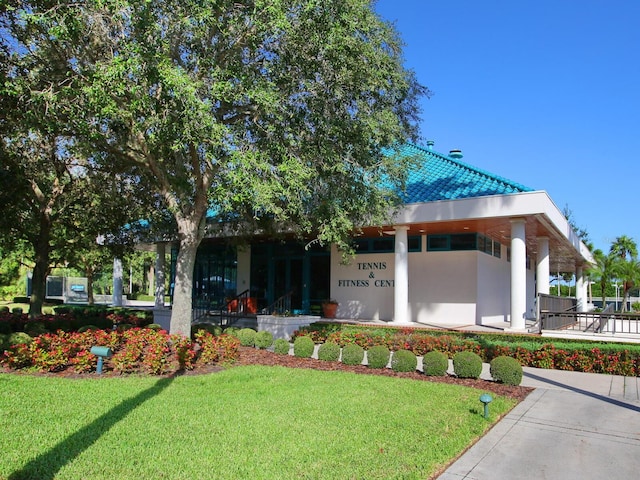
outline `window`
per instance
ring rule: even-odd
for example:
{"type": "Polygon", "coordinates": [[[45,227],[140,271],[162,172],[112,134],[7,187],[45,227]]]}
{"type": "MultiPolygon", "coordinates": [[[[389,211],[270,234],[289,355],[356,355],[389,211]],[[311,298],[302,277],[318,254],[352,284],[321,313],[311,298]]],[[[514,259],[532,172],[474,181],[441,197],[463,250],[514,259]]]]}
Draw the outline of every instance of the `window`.
{"type": "Polygon", "coordinates": [[[411,252],[421,252],[422,250],[422,236],[411,236],[409,237],[408,238],[408,251],[411,252]]]}
{"type": "Polygon", "coordinates": [[[450,235],[428,235],[427,240],[427,251],[443,251],[450,250],[450,235]]]}

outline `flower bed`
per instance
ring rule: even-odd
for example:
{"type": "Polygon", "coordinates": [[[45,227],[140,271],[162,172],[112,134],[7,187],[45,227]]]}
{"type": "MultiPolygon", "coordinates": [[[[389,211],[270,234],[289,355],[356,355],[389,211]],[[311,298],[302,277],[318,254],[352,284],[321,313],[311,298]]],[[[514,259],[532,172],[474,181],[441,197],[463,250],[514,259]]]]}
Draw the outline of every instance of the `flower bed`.
{"type": "Polygon", "coordinates": [[[524,366],[553,369],[632,376],[640,376],[640,345],[560,340],[551,341],[546,337],[527,336],[504,334],[485,334],[477,332],[461,332],[431,331],[422,329],[357,326],[332,323],[317,323],[294,332],[293,339],[302,335],[311,337],[315,343],[334,342],[343,347],[350,344],[355,344],[367,349],[380,345],[392,351],[408,350],[420,357],[431,351],[440,351],[451,359],[457,352],[470,351],[479,355],[486,362],[503,355],[515,358],[524,366]]]}
{"type": "Polygon", "coordinates": [[[29,343],[22,343],[9,347],[0,357],[0,363],[10,369],[43,372],[57,372],[71,370],[81,374],[96,370],[97,357],[89,352],[92,346],[106,346],[112,350],[113,355],[104,359],[103,371],[118,373],[144,373],[156,375],[173,373],[182,370],[189,370],[199,366],[231,362],[237,357],[239,344],[237,339],[228,335],[215,336],[205,331],[199,331],[195,336],[194,341],[178,335],[170,335],[164,330],[157,330],[135,328],[121,331],[90,330],[80,333],[70,333],[59,330],[56,334],[49,333],[38,336],[29,343]]]}

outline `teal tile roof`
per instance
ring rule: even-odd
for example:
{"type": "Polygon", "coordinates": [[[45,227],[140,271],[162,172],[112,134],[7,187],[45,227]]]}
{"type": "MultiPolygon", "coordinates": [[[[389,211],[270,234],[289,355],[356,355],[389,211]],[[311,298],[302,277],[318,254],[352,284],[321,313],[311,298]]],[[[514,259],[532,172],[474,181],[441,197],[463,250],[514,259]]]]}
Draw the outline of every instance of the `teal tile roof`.
{"type": "Polygon", "coordinates": [[[418,165],[410,171],[408,176],[406,190],[403,196],[404,203],[421,203],[442,200],[448,200],[526,192],[534,190],[523,185],[474,167],[450,156],[411,144],[407,144],[401,147],[398,152],[401,155],[410,155],[415,157],[418,165]]]}

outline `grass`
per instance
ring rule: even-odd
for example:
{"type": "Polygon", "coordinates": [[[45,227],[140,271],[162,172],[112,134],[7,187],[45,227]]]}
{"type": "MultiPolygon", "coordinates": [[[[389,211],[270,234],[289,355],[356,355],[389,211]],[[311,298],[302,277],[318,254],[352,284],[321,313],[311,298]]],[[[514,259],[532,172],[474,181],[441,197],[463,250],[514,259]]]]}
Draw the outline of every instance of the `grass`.
{"type": "Polygon", "coordinates": [[[515,401],[498,397],[491,403],[491,419],[483,419],[478,390],[445,384],[377,376],[276,367],[235,367],[216,374],[167,378],[136,377],[77,379],[0,374],[0,445],[0,479],[178,479],[197,478],[220,479],[242,478],[261,479],[383,478],[426,479],[443,468],[514,405],[515,401]]]}

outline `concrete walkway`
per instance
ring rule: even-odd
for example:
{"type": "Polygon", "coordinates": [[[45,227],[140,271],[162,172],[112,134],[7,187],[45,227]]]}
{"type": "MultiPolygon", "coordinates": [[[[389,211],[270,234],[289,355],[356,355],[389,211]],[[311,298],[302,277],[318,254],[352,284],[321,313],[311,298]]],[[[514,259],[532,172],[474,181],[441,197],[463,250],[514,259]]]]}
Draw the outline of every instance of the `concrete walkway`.
{"type": "Polygon", "coordinates": [[[540,369],[525,367],[522,385],[536,387],[534,391],[443,473],[438,480],[484,480],[545,479],[580,480],[591,479],[624,480],[640,478],[640,382],[639,378],[540,369]]]}

